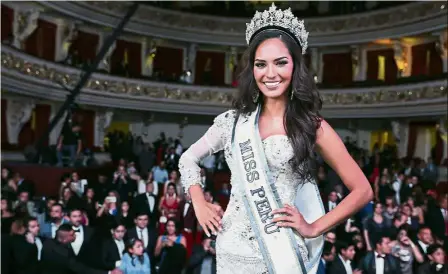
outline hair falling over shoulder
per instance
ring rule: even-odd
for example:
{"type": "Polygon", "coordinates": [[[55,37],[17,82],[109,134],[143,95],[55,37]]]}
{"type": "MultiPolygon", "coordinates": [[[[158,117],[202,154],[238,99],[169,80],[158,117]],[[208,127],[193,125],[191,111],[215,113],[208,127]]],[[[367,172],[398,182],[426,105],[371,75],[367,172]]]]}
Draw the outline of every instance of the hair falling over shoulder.
{"type": "MultiPolygon", "coordinates": [[[[305,64],[300,45],[299,45],[291,38],[274,31],[270,31],[265,33],[260,33],[250,44],[244,53],[240,62],[238,74],[238,80],[239,86],[232,105],[237,111],[238,114],[246,114],[255,111],[257,106],[253,99],[253,95],[257,87],[253,72],[255,53],[259,45],[264,41],[271,38],[279,38],[284,42],[288,49],[294,62],[294,66],[291,84],[289,88],[286,92],[293,92],[293,96],[292,100],[287,100],[287,105],[283,121],[288,138],[293,148],[295,157],[290,161],[291,166],[299,175],[301,179],[305,180],[314,179],[316,172],[316,156],[314,149],[317,138],[317,131],[320,127],[322,118],[320,112],[322,105],[322,99],[318,91],[312,75],[309,72],[305,64]]],[[[260,96],[259,102],[263,105],[263,96],[260,96]]]]}

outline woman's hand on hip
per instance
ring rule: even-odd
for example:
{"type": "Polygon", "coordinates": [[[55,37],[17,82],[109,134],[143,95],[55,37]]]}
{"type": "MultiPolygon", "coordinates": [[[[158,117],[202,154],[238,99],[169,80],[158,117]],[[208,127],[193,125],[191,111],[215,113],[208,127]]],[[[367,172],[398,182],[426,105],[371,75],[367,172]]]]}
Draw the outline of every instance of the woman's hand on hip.
{"type": "Polygon", "coordinates": [[[303,216],[298,210],[295,206],[292,206],[287,204],[282,208],[276,209],[272,211],[272,214],[284,214],[284,215],[273,218],[273,222],[276,222],[278,227],[289,227],[295,229],[302,237],[307,238],[313,238],[319,236],[315,227],[307,222],[306,221],[303,216]]]}
{"type": "Polygon", "coordinates": [[[211,233],[215,234],[222,229],[222,224],[221,220],[223,213],[222,208],[218,205],[204,201],[199,203],[193,203],[194,208],[196,216],[200,225],[203,229],[207,236],[210,237],[211,233]]]}

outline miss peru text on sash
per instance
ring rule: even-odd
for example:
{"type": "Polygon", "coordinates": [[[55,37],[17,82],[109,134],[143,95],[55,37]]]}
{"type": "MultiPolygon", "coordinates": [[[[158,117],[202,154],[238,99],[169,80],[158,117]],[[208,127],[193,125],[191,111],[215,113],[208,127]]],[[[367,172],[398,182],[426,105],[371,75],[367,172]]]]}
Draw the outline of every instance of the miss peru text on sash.
{"type": "Polygon", "coordinates": [[[190,194],[198,221],[205,233],[217,235],[216,244],[217,274],[245,273],[315,274],[322,251],[323,243],[322,234],[350,217],[373,198],[372,190],[362,171],[348,153],[339,137],[328,123],[321,116],[322,101],[312,76],[305,65],[304,58],[308,45],[308,33],[305,28],[305,23],[294,16],[290,9],[280,10],[273,5],[267,10],[256,13],[246,29],[247,48],[239,66],[238,90],[231,110],[217,116],[213,124],[202,137],[183,154],[179,162],[182,183],[186,192],[190,194]],[[199,162],[204,158],[223,149],[226,161],[231,171],[231,196],[225,214],[220,207],[205,201],[201,183],[199,162]],[[313,176],[316,151],[339,176],[350,191],[349,195],[332,210],[325,214],[316,183],[313,176]]]}

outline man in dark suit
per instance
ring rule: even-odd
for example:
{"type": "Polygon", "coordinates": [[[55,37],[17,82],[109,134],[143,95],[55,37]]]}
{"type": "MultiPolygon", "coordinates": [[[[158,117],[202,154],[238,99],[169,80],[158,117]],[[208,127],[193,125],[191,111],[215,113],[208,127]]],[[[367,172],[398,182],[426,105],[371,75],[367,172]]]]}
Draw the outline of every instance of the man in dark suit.
{"type": "Polygon", "coordinates": [[[37,219],[33,217],[31,217],[25,220],[24,224],[26,231],[25,235],[17,235],[13,237],[12,254],[12,264],[16,274],[30,274],[39,273],[39,263],[41,259],[41,255],[43,244],[43,239],[38,237],[39,233],[39,225],[37,219]]]}
{"type": "Polygon", "coordinates": [[[153,194],[154,188],[153,182],[148,182],[146,185],[146,192],[137,196],[136,196],[135,200],[134,205],[135,212],[144,212],[148,215],[149,219],[149,227],[155,228],[157,223],[159,219],[160,213],[158,209],[159,200],[157,196],[153,194]]]}
{"type": "Polygon", "coordinates": [[[191,202],[191,198],[188,192],[185,196],[185,200],[181,201],[179,205],[177,220],[180,220],[180,224],[183,229],[182,233],[186,240],[187,244],[187,256],[189,257],[192,253],[192,248],[194,244],[195,240],[196,232],[198,223],[196,217],[193,206],[191,202]]]}
{"type": "Polygon", "coordinates": [[[326,241],[324,243],[322,257],[319,262],[319,265],[316,274],[326,274],[327,272],[327,268],[331,262],[333,262],[335,258],[336,254],[336,249],[334,244],[330,242],[326,241]]]}
{"type": "Polygon", "coordinates": [[[14,176],[14,181],[16,182],[17,188],[17,193],[23,192],[24,191],[29,193],[29,197],[34,197],[35,191],[34,185],[32,181],[26,180],[22,177],[20,173],[16,172],[14,176]]]}
{"type": "Polygon", "coordinates": [[[167,170],[170,172],[177,169],[180,157],[180,156],[175,153],[175,148],[171,147],[168,154],[166,154],[165,159],[164,158],[166,164],[167,170]]]}
{"type": "Polygon", "coordinates": [[[437,204],[428,205],[428,210],[425,219],[427,225],[432,228],[433,235],[440,240],[444,240],[447,235],[448,217],[448,194],[438,196],[437,204]]]}
{"type": "Polygon", "coordinates": [[[154,268],[155,266],[154,255],[154,251],[157,239],[157,234],[155,228],[149,226],[148,216],[146,212],[137,212],[135,216],[134,223],[135,221],[136,226],[128,230],[126,235],[126,239],[138,239],[142,240],[145,250],[150,258],[151,262],[151,267],[154,268]]]}
{"type": "Polygon", "coordinates": [[[328,196],[328,201],[324,203],[325,212],[327,213],[335,208],[338,204],[338,199],[337,192],[332,190],[328,196]]]}
{"type": "Polygon", "coordinates": [[[417,271],[417,274],[447,274],[448,272],[448,268],[445,261],[445,257],[446,255],[443,246],[435,244],[428,247],[428,258],[429,260],[420,266],[417,271]]]}
{"type": "Polygon", "coordinates": [[[104,241],[102,249],[102,261],[104,269],[111,270],[117,267],[121,264],[121,261],[125,247],[123,239],[126,232],[126,229],[124,225],[120,223],[114,223],[112,230],[112,236],[104,241]]]}
{"type": "Polygon", "coordinates": [[[72,251],[70,245],[76,238],[75,232],[70,224],[63,224],[58,228],[55,239],[50,239],[44,242],[42,253],[42,273],[49,274],[70,274],[74,273],[91,274],[123,274],[120,270],[116,269],[111,271],[98,270],[85,265],[77,260],[72,251]]]}
{"type": "Polygon", "coordinates": [[[331,264],[327,269],[327,274],[346,274],[350,273],[357,274],[361,274],[362,272],[358,270],[353,270],[351,263],[355,255],[355,244],[352,242],[343,242],[341,241],[336,244],[338,254],[334,260],[331,264]]]}
{"type": "Polygon", "coordinates": [[[216,273],[216,257],[215,242],[210,238],[205,238],[202,242],[202,244],[194,246],[192,255],[189,261],[187,268],[187,274],[201,274],[205,273],[208,274],[212,274],[216,273]]]}
{"type": "Polygon", "coordinates": [[[70,244],[72,250],[77,259],[84,264],[89,266],[98,265],[98,261],[94,258],[97,253],[95,249],[95,245],[92,241],[92,237],[94,233],[93,229],[87,226],[81,225],[82,217],[82,211],[79,209],[72,209],[69,213],[68,217],[76,236],[76,239],[72,242],[70,244]]]}
{"type": "Polygon", "coordinates": [[[391,243],[389,236],[381,235],[375,242],[375,250],[369,252],[361,259],[359,267],[363,274],[401,274],[401,269],[399,260],[395,257],[391,255],[391,250],[390,241],[391,243]]]}

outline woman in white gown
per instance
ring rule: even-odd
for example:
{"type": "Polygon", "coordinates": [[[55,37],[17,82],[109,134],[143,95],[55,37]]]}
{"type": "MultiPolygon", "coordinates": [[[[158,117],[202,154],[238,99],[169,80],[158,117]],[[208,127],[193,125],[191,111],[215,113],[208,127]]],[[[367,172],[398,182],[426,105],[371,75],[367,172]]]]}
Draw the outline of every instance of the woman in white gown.
{"type": "Polygon", "coordinates": [[[306,51],[308,34],[305,30],[303,22],[294,17],[289,9],[282,11],[273,6],[267,11],[257,13],[247,27],[246,38],[249,46],[243,57],[242,70],[239,76],[239,91],[234,101],[233,109],[218,115],[205,135],[188,149],[182,156],[179,163],[182,185],[190,193],[197,218],[205,233],[216,235],[217,269],[218,274],[250,274],[261,273],[296,274],[315,273],[322,250],[323,240],[322,234],[349,217],[365,205],[372,197],[372,191],[366,178],[350,156],[336,133],[319,115],[322,102],[312,77],[305,66],[303,56],[306,51]],[[224,217],[218,206],[206,202],[202,191],[199,163],[203,158],[224,149],[227,163],[231,171],[231,197],[224,217]],[[318,191],[313,176],[314,151],[319,152],[329,165],[337,172],[351,192],[335,209],[325,215],[318,191]]]}

